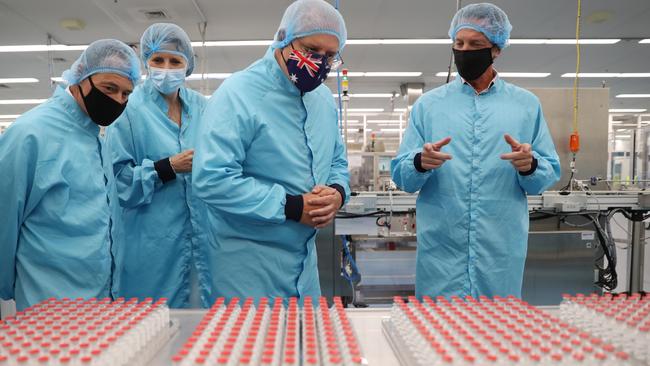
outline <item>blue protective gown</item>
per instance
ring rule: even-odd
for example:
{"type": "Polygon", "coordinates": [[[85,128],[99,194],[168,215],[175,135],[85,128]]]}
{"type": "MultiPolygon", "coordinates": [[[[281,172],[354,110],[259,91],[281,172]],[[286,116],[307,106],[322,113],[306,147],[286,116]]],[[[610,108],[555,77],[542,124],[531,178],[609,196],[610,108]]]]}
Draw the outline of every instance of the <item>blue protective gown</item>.
{"type": "Polygon", "coordinates": [[[212,273],[212,301],[217,297],[251,296],[257,298],[264,296],[299,297],[320,295],[315,240],[316,230],[285,218],[286,194],[297,195],[309,192],[316,184],[327,185],[338,184],[345,188],[346,200],[349,195],[349,179],[345,150],[337,125],[337,111],[330,91],[324,84],[302,97],[297,89],[282,72],[270,48],[265,57],[227,79],[214,94],[208,103],[202,119],[202,139],[198,141],[194,159],[193,183],[196,194],[210,206],[210,218],[217,229],[211,236],[215,239],[210,248],[209,262],[212,273]]]}
{"type": "Polygon", "coordinates": [[[488,90],[478,95],[473,88],[456,77],[455,81],[425,93],[414,105],[409,123],[397,156],[392,162],[392,178],[397,185],[407,192],[420,191],[417,201],[417,233],[416,296],[510,295],[520,296],[526,255],[529,220],[526,194],[538,194],[557,182],[560,176],[559,160],[545,121],[539,100],[531,93],[497,78],[488,90]],[[506,132],[521,143],[531,143],[538,166],[532,175],[521,176],[509,161],[500,159],[500,155],[512,151],[504,139],[506,132]],[[414,167],[414,158],[426,142],[436,142],[448,136],[453,140],[441,150],[454,158],[437,169],[421,173],[414,167]]]}
{"type": "Polygon", "coordinates": [[[58,88],[49,100],[19,117],[0,137],[0,169],[5,176],[0,182],[0,275],[0,299],[15,298],[19,310],[51,297],[89,298],[110,296],[112,256],[111,249],[111,205],[116,204],[110,155],[99,134],[100,129],[82,110],[72,96],[62,88],[58,88]]]}
{"type": "Polygon", "coordinates": [[[199,120],[206,103],[205,96],[182,86],[179,96],[182,106],[181,127],[167,117],[167,103],[148,78],[144,83],[136,87],[130,98],[124,114],[107,129],[107,138],[113,153],[113,166],[119,200],[122,211],[123,226],[116,240],[116,269],[115,294],[125,297],[153,298],[167,297],[169,306],[177,308],[189,306],[191,268],[195,264],[204,307],[208,305],[205,300],[209,286],[205,258],[206,240],[204,204],[192,194],[191,173],[178,173],[175,179],[163,183],[154,167],[154,162],[193,148],[199,120]]]}

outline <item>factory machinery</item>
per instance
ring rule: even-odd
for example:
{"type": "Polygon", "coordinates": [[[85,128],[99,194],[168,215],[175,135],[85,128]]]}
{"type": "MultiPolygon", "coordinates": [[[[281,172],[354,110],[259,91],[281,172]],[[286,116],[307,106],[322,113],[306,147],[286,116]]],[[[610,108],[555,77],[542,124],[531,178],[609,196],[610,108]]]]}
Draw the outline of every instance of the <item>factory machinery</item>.
{"type": "MultiPolygon", "coordinates": [[[[613,191],[589,191],[589,183],[575,182],[579,190],[549,191],[537,196],[528,196],[531,225],[528,243],[528,252],[522,292],[523,299],[535,305],[559,305],[562,293],[614,291],[618,284],[616,249],[610,228],[612,217],[618,213],[630,220],[627,271],[624,276],[629,293],[643,291],[645,229],[643,221],[649,217],[650,205],[650,193],[643,190],[613,191]]],[[[416,234],[416,195],[397,191],[360,192],[351,198],[337,218],[333,234],[341,248],[338,258],[345,276],[340,276],[334,295],[341,295],[360,306],[370,303],[389,303],[394,295],[408,296],[414,293],[416,234]],[[345,270],[358,269],[357,281],[351,281],[345,270]],[[348,252],[354,257],[354,269],[349,265],[348,252]]],[[[324,283],[326,289],[330,283],[324,283]]]]}
{"type": "Polygon", "coordinates": [[[281,299],[217,299],[210,309],[194,310],[169,310],[164,300],[84,299],[49,299],[0,322],[0,365],[151,365],[193,366],[198,365],[315,365],[319,366],[390,365],[618,365],[627,366],[650,365],[650,296],[637,295],[564,295],[560,307],[546,308],[535,307],[515,297],[437,298],[394,297],[392,308],[361,309],[345,308],[340,298],[332,298],[330,307],[326,298],[281,299]]]}

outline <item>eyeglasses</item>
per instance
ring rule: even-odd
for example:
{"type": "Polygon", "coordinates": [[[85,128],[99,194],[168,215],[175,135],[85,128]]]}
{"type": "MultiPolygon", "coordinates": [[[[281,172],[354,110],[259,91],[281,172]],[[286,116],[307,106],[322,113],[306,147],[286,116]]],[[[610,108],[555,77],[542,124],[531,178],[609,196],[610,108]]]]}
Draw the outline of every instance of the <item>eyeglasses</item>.
{"type": "Polygon", "coordinates": [[[328,58],[328,63],[330,64],[331,70],[335,71],[339,69],[340,67],[344,65],[344,62],[340,54],[340,53],[337,52],[337,54],[328,58]]]}
{"type": "MultiPolygon", "coordinates": [[[[324,55],[310,48],[300,45],[298,45],[300,51],[304,53],[308,53],[317,54],[322,56],[326,56],[326,60],[332,71],[338,70],[344,63],[344,62],[339,52],[335,54],[330,56],[324,55]]],[[[295,49],[292,41],[291,45],[292,49],[296,50],[295,49]]]]}

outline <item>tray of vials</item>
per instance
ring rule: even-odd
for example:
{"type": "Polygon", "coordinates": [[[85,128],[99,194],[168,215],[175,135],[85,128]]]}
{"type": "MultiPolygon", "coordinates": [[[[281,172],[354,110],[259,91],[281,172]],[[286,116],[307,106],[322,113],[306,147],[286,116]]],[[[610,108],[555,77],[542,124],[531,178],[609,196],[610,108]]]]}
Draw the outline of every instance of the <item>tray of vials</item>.
{"type": "Polygon", "coordinates": [[[626,294],[613,295],[608,293],[602,296],[592,294],[587,296],[580,294],[573,296],[564,294],[560,309],[560,317],[570,324],[591,333],[596,337],[617,347],[630,354],[635,358],[650,365],[650,295],[643,296],[637,293],[630,296],[626,294]]]}
{"type": "Polygon", "coordinates": [[[363,356],[358,339],[344,309],[340,298],[333,298],[333,306],[329,308],[325,298],[312,299],[306,296],[301,305],[296,298],[285,299],[279,298],[272,299],[262,298],[255,302],[249,298],[243,301],[238,298],[231,299],[228,303],[222,298],[217,299],[200,322],[191,336],[172,358],[172,364],[176,366],[205,365],[296,365],[323,366],[364,365],[368,363],[363,356]]]}
{"type": "Polygon", "coordinates": [[[0,366],[11,365],[41,365],[45,366],[66,365],[87,365],[97,366],[142,365],[147,363],[153,356],[169,339],[172,333],[170,326],[169,310],[164,299],[154,302],[149,298],[141,302],[136,299],[127,300],[121,298],[114,301],[107,299],[50,299],[28,308],[12,317],[0,322],[0,366]]]}
{"type": "MultiPolygon", "coordinates": [[[[405,366],[426,365],[603,365],[643,365],[642,361],[633,357],[629,351],[611,339],[595,333],[586,327],[579,314],[583,314],[573,302],[569,308],[574,317],[570,320],[559,318],[513,297],[478,298],[438,297],[434,300],[425,296],[421,301],[411,296],[406,301],[399,297],[395,298],[389,319],[383,320],[382,328],[401,364],[405,366]]],[[[635,308],[632,314],[646,311],[635,308]]],[[[646,339],[646,351],[649,344],[646,339]]]]}

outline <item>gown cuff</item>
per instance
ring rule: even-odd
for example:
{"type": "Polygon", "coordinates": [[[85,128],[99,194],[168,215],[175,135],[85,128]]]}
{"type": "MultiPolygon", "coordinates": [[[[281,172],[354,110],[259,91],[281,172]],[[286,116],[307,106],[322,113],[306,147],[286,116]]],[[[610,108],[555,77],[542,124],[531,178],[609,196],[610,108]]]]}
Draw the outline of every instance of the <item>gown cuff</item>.
{"type": "Polygon", "coordinates": [[[421,158],[421,153],[417,153],[414,157],[413,162],[415,168],[418,172],[423,173],[428,171],[422,167],[421,158]]]}
{"type": "Polygon", "coordinates": [[[176,179],[176,174],[173,169],[170,162],[169,158],[165,158],[160,160],[159,160],[154,163],[154,167],[159,177],[163,183],[167,183],[167,182],[176,179]]]}
{"type": "Polygon", "coordinates": [[[533,160],[531,164],[531,169],[525,172],[520,172],[518,173],[522,176],[528,176],[533,174],[536,170],[538,166],[538,160],[535,158],[533,158],[533,160]]]}
{"type": "Polygon", "coordinates": [[[299,222],[301,218],[304,205],[302,195],[291,195],[287,194],[286,197],[285,211],[285,215],[287,219],[292,220],[299,222]]]}

